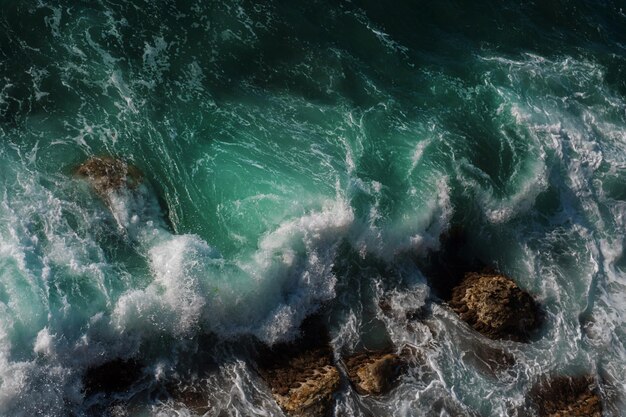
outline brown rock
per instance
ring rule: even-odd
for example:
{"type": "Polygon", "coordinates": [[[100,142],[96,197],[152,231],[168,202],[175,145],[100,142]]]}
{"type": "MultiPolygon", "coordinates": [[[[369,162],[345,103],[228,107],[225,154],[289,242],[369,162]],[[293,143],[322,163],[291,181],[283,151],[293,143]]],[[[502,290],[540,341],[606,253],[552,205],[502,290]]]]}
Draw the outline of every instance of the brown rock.
{"type": "Polygon", "coordinates": [[[565,377],[561,376],[537,384],[530,392],[530,400],[540,417],[601,417],[602,413],[602,404],[596,390],[594,378],[588,376],[574,377],[565,377]]]}
{"type": "Polygon", "coordinates": [[[304,336],[295,343],[281,344],[265,349],[257,360],[258,371],[270,388],[274,398],[282,409],[291,416],[298,417],[319,417],[327,415],[333,404],[333,396],[340,384],[340,376],[338,370],[333,363],[333,355],[328,343],[328,337],[324,329],[309,321],[303,325],[305,332],[304,336]]]}
{"type": "Polygon", "coordinates": [[[537,327],[539,323],[538,307],[530,295],[520,289],[514,281],[507,277],[496,273],[467,273],[461,283],[452,290],[452,297],[449,304],[456,313],[475,330],[492,339],[506,339],[518,341],[526,341],[530,331],[537,327]]]}
{"type": "Polygon", "coordinates": [[[281,408],[291,415],[296,416],[321,416],[326,415],[332,401],[332,396],[339,385],[339,374],[337,368],[331,365],[315,369],[314,374],[307,375],[299,381],[295,383],[282,395],[279,393],[274,393],[274,397],[281,408]]]}
{"type": "Polygon", "coordinates": [[[80,176],[86,178],[97,193],[105,197],[108,192],[126,188],[135,189],[142,180],[142,174],[137,168],[121,160],[106,156],[94,157],[81,164],[75,172],[80,176]]]}
{"type": "Polygon", "coordinates": [[[344,362],[350,381],[358,393],[364,395],[381,395],[386,393],[391,390],[398,377],[406,366],[406,362],[396,354],[388,351],[380,351],[376,352],[362,352],[351,356],[345,359],[344,362]]]}

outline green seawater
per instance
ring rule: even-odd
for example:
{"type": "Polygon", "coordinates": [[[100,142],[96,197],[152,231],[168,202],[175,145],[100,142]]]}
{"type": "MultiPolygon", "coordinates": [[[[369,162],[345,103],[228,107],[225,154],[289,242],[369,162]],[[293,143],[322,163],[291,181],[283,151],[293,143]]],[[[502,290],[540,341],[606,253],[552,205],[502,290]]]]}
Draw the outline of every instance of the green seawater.
{"type": "Polygon", "coordinates": [[[166,416],[199,414],[188,404],[165,393],[168,381],[180,380],[202,393],[210,416],[271,416],[283,414],[250,364],[245,346],[293,340],[303,319],[316,311],[325,314],[336,354],[390,341],[417,349],[426,364],[411,368],[388,397],[361,399],[346,385],[336,394],[335,416],[527,416],[527,391],[546,374],[590,375],[597,381],[606,416],[626,415],[626,301],[626,3],[622,1],[356,1],[284,1],[2,0],[0,10],[0,416],[166,416]],[[440,237],[461,228],[468,239],[463,254],[510,276],[541,303],[545,323],[531,343],[489,341],[472,332],[433,294],[427,278],[428,262],[440,248],[440,237]],[[114,156],[140,169],[144,176],[143,186],[102,199],[74,172],[81,163],[95,156],[114,156]],[[142,382],[117,398],[85,395],[82,383],[86,369],[116,359],[140,358],[145,368],[142,382]],[[488,368],[471,352],[500,348],[514,356],[515,364],[501,371],[488,368]],[[408,323],[405,313],[425,306],[432,313],[422,323],[408,323]],[[396,313],[384,316],[377,304],[389,299],[396,313]]]}

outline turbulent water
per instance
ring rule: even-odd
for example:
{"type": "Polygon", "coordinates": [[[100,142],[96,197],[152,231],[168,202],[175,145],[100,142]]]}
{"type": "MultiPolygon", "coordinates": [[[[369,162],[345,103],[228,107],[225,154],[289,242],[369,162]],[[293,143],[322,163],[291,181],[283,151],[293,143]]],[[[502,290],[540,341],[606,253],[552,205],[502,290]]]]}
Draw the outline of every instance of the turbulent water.
{"type": "Polygon", "coordinates": [[[386,331],[397,347],[408,344],[419,350],[423,365],[410,368],[389,396],[362,399],[346,386],[336,395],[335,416],[526,416],[526,393],[542,376],[565,373],[593,374],[600,383],[606,416],[626,415],[626,254],[626,3],[620,0],[464,2],[454,1],[285,1],[3,0],[0,15],[0,412],[2,416],[65,416],[69,415],[188,416],[199,411],[164,392],[169,380],[201,391],[210,416],[283,416],[248,360],[248,348],[257,340],[269,344],[297,338],[299,325],[309,313],[325,312],[335,354],[380,341],[386,331]],[[455,226],[465,229],[472,256],[512,277],[541,303],[545,317],[540,334],[530,343],[489,341],[473,332],[433,296],[421,266],[440,245],[440,236],[455,226]],[[74,172],[79,163],[98,155],[113,155],[138,167],[146,178],[140,189],[117,192],[107,204],[74,172]],[[116,359],[140,358],[145,367],[141,382],[116,398],[85,395],[82,381],[86,369],[116,359]],[[516,364],[496,372],[484,367],[472,352],[489,347],[512,353],[516,364]],[[432,312],[424,322],[407,323],[404,312],[426,305],[432,312]],[[377,305],[384,296],[397,314],[384,316],[377,305]]]}

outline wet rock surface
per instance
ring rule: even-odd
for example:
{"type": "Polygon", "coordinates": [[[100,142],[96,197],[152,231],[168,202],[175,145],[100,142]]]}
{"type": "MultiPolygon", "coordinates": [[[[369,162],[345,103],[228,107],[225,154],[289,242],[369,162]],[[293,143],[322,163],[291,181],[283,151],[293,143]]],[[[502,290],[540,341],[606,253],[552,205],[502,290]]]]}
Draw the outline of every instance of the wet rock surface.
{"type": "Polygon", "coordinates": [[[325,329],[313,320],[306,320],[303,326],[303,337],[296,342],[280,344],[264,350],[257,359],[258,372],[270,388],[273,396],[280,407],[289,415],[301,417],[319,417],[327,415],[333,407],[333,396],[340,384],[340,374],[333,362],[332,350],[329,345],[329,339],[325,329]]]}
{"type": "Polygon", "coordinates": [[[510,353],[505,350],[474,341],[475,342],[465,342],[469,344],[469,350],[463,354],[463,360],[470,365],[480,371],[486,374],[495,376],[513,367],[516,363],[515,357],[510,353]]]}
{"type": "Polygon", "coordinates": [[[86,178],[97,193],[104,196],[109,192],[125,188],[135,189],[142,180],[142,174],[137,168],[119,159],[107,156],[94,157],[86,161],[77,168],[76,173],[80,176],[86,178]]]}
{"type": "Polygon", "coordinates": [[[110,393],[122,392],[126,391],[136,382],[142,377],[142,368],[138,361],[132,360],[127,360],[117,359],[98,366],[90,368],[86,371],[83,380],[84,391],[88,395],[100,392],[109,394],[110,393]]]}
{"type": "Polygon", "coordinates": [[[201,386],[200,382],[196,382],[195,384],[172,384],[166,388],[174,401],[181,403],[189,410],[198,415],[203,415],[211,411],[211,406],[209,402],[209,396],[201,386]]]}
{"type": "Polygon", "coordinates": [[[370,351],[357,353],[348,357],[343,360],[350,381],[358,393],[362,395],[383,395],[390,391],[394,386],[402,372],[406,369],[406,361],[398,355],[388,350],[373,352],[370,351]]]}
{"type": "Polygon", "coordinates": [[[543,381],[533,387],[530,393],[530,400],[534,408],[540,417],[601,417],[602,413],[602,404],[597,391],[595,380],[589,376],[571,377],[562,376],[543,381]]]}
{"type": "Polygon", "coordinates": [[[539,324],[539,315],[538,306],[530,295],[519,288],[515,282],[502,274],[490,273],[467,273],[459,285],[453,288],[449,305],[460,317],[464,321],[481,334],[493,339],[505,339],[517,341],[527,341],[530,334],[539,324]]]}

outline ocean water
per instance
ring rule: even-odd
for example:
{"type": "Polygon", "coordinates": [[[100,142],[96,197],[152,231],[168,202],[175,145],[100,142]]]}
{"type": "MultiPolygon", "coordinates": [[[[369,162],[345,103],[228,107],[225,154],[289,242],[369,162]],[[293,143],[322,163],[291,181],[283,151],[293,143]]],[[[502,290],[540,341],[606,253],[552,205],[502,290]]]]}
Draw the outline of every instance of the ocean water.
{"type": "Polygon", "coordinates": [[[420,351],[421,365],[410,368],[389,396],[361,399],[345,386],[337,395],[335,416],[528,416],[525,400],[529,390],[543,375],[586,373],[599,380],[606,416],[626,415],[626,77],[626,2],[620,0],[480,1],[306,1],[96,0],[90,1],[2,0],[0,11],[0,416],[193,416],[199,411],[164,391],[171,380],[199,391],[210,416],[283,416],[248,361],[246,346],[258,341],[271,344],[296,338],[301,321],[310,314],[325,311],[335,355],[389,338],[398,346],[407,344],[420,351]],[[434,300],[421,265],[440,248],[440,237],[455,226],[465,229],[472,256],[512,277],[543,306],[544,326],[531,344],[489,341],[469,330],[446,306],[434,300]],[[138,167],[146,176],[141,188],[114,192],[107,205],[73,170],[89,157],[111,154],[138,167]],[[85,396],[81,380],[88,368],[118,359],[140,358],[145,367],[139,384],[115,397],[85,396]],[[475,353],[491,349],[509,351],[516,364],[495,371],[484,366],[475,353]],[[425,306],[433,312],[424,321],[408,323],[404,313],[425,306]],[[383,315],[376,305],[384,297],[395,314],[383,315]]]}

